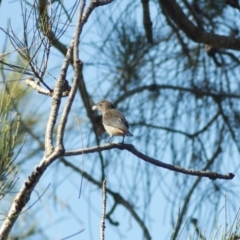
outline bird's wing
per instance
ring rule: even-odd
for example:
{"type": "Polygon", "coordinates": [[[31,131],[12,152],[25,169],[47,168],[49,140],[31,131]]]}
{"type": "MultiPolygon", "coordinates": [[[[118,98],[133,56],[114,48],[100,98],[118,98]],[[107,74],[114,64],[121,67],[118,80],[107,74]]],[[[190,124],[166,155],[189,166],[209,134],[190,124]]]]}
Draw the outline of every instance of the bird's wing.
{"type": "Polygon", "coordinates": [[[111,110],[107,110],[103,116],[103,124],[108,125],[113,127],[118,128],[124,131],[128,131],[128,123],[123,115],[118,111],[114,109],[109,109],[111,110]]]}

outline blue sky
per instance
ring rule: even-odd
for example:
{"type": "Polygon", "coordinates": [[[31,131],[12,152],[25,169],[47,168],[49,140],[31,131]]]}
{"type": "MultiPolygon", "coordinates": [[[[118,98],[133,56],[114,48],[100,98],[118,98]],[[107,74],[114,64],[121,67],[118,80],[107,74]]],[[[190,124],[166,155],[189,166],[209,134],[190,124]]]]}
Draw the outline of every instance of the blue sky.
{"type": "MultiPolygon", "coordinates": [[[[81,176],[57,161],[46,171],[33,193],[28,206],[32,205],[42,193],[41,200],[36,203],[27,211],[27,215],[34,216],[33,220],[44,229],[44,236],[39,235],[39,239],[61,239],[84,229],[80,235],[75,236],[69,239],[99,239],[100,230],[101,202],[102,193],[98,188],[83,179],[82,192],[80,199],[78,197],[81,180],[81,176]],[[53,192],[57,198],[51,198],[53,192]]],[[[123,192],[132,202],[135,198],[135,209],[144,209],[149,198],[154,195],[146,211],[151,213],[151,218],[147,222],[153,239],[168,239],[172,230],[170,223],[171,219],[171,213],[177,216],[178,212],[172,213],[166,195],[171,199],[176,190],[173,186],[173,173],[164,169],[154,168],[134,157],[129,157],[129,153],[125,151],[110,150],[119,156],[114,163],[114,168],[107,169],[107,185],[119,192],[123,192]],[[137,166],[152,173],[152,183],[150,189],[146,189],[143,181],[147,182],[146,176],[136,170],[131,170],[137,166]],[[134,173],[135,182],[131,181],[134,173]]],[[[65,139],[67,149],[79,149],[83,146],[87,147],[93,138],[89,135],[89,141],[85,140],[84,129],[87,119],[86,114],[81,108],[82,104],[80,97],[76,96],[68,125],[71,132],[65,139]],[[76,115],[82,123],[78,126],[76,115]]],[[[104,57],[91,48],[91,43],[97,44],[102,41],[99,35],[111,26],[107,23],[100,30],[101,23],[95,24],[97,18],[102,12],[100,11],[92,15],[86,25],[81,39],[80,56],[83,62],[90,62],[97,57],[104,62],[104,57]]],[[[143,239],[142,231],[126,210],[119,205],[114,215],[115,220],[121,222],[118,230],[106,221],[106,239],[143,239]]],[[[21,39],[22,29],[21,14],[19,2],[3,1],[0,8],[0,26],[4,28],[10,18],[12,27],[21,39]]],[[[38,124],[36,131],[43,140],[48,110],[52,100],[33,92],[31,96],[34,101],[34,105],[25,106],[26,115],[28,111],[38,115],[42,115],[41,124],[38,124]]],[[[104,70],[95,69],[90,65],[84,65],[84,76],[88,86],[95,95],[94,101],[101,99],[105,84],[98,87],[97,80],[104,70]]],[[[82,169],[90,170],[94,176],[100,175],[97,153],[92,155],[76,156],[67,159],[82,169]]],[[[49,67],[48,82],[53,86],[58,75],[64,58],[61,54],[53,50],[49,67]]],[[[21,167],[20,179],[16,187],[16,191],[34,167],[41,159],[43,152],[39,151],[35,158],[25,162],[21,167]]],[[[19,218],[14,228],[13,233],[25,228],[29,223],[23,214],[19,218]]],[[[76,16],[72,21],[70,28],[61,39],[67,45],[73,34],[76,16]]],[[[116,15],[120,13],[119,5],[116,1],[109,6],[104,7],[106,11],[113,11],[116,15]]],[[[170,163],[171,156],[166,147],[166,152],[159,156],[159,160],[170,163]]],[[[220,211],[219,217],[220,232],[225,224],[225,211],[220,211]]],[[[29,147],[35,147],[35,142],[30,146],[25,144],[18,160],[24,159],[29,147]]],[[[208,237],[212,231],[207,223],[200,222],[200,227],[206,231],[208,237]]],[[[132,139],[127,138],[126,142],[132,142],[138,149],[142,147],[136,137],[132,139]]],[[[237,176],[233,181],[226,182],[226,188],[231,188],[239,183],[237,176]]],[[[136,12],[136,20],[141,24],[141,10],[136,12]]],[[[228,172],[234,172],[235,164],[226,166],[228,172]]],[[[188,232],[185,228],[180,239],[187,239],[188,232]]],[[[180,205],[175,207],[181,209],[183,199],[177,199],[175,203],[180,205]]],[[[211,180],[205,179],[201,187],[208,186],[211,180]]],[[[228,224],[234,219],[234,215],[229,213],[228,224]]],[[[109,196],[107,208],[112,205],[113,201],[109,196]]],[[[69,80],[74,75],[71,68],[68,75],[69,80]]],[[[103,155],[111,161],[112,153],[103,155]]],[[[6,205],[1,204],[0,208],[2,211],[6,210],[6,205]]],[[[133,129],[134,135],[140,136],[137,129],[133,129]]],[[[0,39],[5,39],[4,35],[0,30],[0,39]]],[[[153,149],[149,149],[148,155],[154,154],[153,149]]],[[[106,81],[106,86],[111,86],[112,82],[106,81]]],[[[224,200],[219,207],[220,210],[224,205],[224,200]]],[[[171,67],[171,62],[165,65],[171,67]]],[[[12,51],[11,44],[8,51],[12,51]]],[[[191,177],[193,182],[197,178],[191,177]]],[[[167,76],[171,77],[170,71],[167,76]]],[[[126,117],[131,120],[131,116],[126,117]]]]}

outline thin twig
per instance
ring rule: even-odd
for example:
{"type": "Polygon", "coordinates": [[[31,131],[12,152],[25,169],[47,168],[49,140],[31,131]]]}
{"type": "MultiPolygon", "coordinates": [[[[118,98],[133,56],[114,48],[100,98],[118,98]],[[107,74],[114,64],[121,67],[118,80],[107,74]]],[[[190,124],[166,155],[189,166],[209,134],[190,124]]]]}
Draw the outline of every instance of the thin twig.
{"type": "Polygon", "coordinates": [[[106,179],[104,179],[102,185],[102,216],[100,226],[100,240],[105,240],[105,225],[106,209],[106,179]]]}
{"type": "MultiPolygon", "coordinates": [[[[143,232],[144,239],[149,240],[151,240],[150,232],[149,232],[147,227],[144,222],[141,218],[137,212],[134,208],[133,204],[132,204],[127,200],[123,198],[119,192],[115,192],[110,189],[106,187],[106,192],[112,197],[113,197],[115,204],[115,206],[120,205],[121,205],[129,211],[132,216],[139,225],[143,232]]],[[[62,158],[59,160],[67,166],[67,167],[71,167],[73,170],[81,174],[87,180],[100,188],[102,187],[102,185],[100,181],[98,181],[86,172],[81,170],[68,161],[67,161],[63,158],[62,158]]]]}

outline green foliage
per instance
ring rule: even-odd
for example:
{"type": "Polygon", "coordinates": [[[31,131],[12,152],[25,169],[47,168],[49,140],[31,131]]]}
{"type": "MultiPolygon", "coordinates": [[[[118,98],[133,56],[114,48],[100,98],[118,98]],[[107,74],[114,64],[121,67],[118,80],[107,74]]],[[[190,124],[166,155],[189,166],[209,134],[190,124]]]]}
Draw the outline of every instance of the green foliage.
{"type": "Polygon", "coordinates": [[[228,222],[227,215],[227,208],[228,207],[224,206],[221,211],[217,214],[216,219],[215,226],[209,234],[207,229],[207,231],[205,230],[209,227],[207,225],[207,221],[205,222],[199,222],[197,219],[193,218],[189,221],[189,217],[185,222],[183,228],[180,233],[177,239],[182,239],[182,238],[181,234],[184,228],[186,228],[190,227],[190,229],[188,233],[188,240],[236,240],[240,239],[240,209],[236,212],[234,220],[232,222],[228,222]],[[220,223],[219,215],[220,215],[222,210],[225,210],[224,214],[223,212],[225,218],[223,223],[220,223]]]}
{"type": "Polygon", "coordinates": [[[16,182],[17,178],[17,170],[14,164],[14,156],[13,158],[14,152],[15,142],[19,126],[19,114],[13,114],[9,109],[10,105],[10,101],[4,101],[4,94],[1,94],[2,98],[0,104],[0,200],[10,191],[16,182]]]}

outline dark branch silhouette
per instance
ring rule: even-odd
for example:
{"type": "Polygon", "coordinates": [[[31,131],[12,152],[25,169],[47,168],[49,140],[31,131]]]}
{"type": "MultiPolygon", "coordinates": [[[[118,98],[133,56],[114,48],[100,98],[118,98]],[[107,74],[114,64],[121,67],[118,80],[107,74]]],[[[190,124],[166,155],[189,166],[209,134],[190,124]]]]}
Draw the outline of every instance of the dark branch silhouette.
{"type": "MultiPolygon", "coordinates": [[[[156,159],[150,157],[140,152],[131,144],[113,143],[109,143],[111,144],[106,144],[102,146],[99,146],[82,149],[70,151],[66,151],[64,155],[65,156],[70,156],[83,154],[87,154],[95,152],[104,151],[112,149],[126,150],[130,152],[139,158],[147,162],[156,166],[164,168],[169,170],[178,172],[189,175],[203,177],[207,177],[211,179],[211,180],[222,179],[230,180],[234,178],[235,175],[231,173],[225,174],[220,174],[216,172],[212,172],[201,170],[186,169],[179,166],[176,166],[162,162],[156,159]]],[[[218,155],[221,151],[221,148],[219,146],[217,153],[218,155]]]]}

